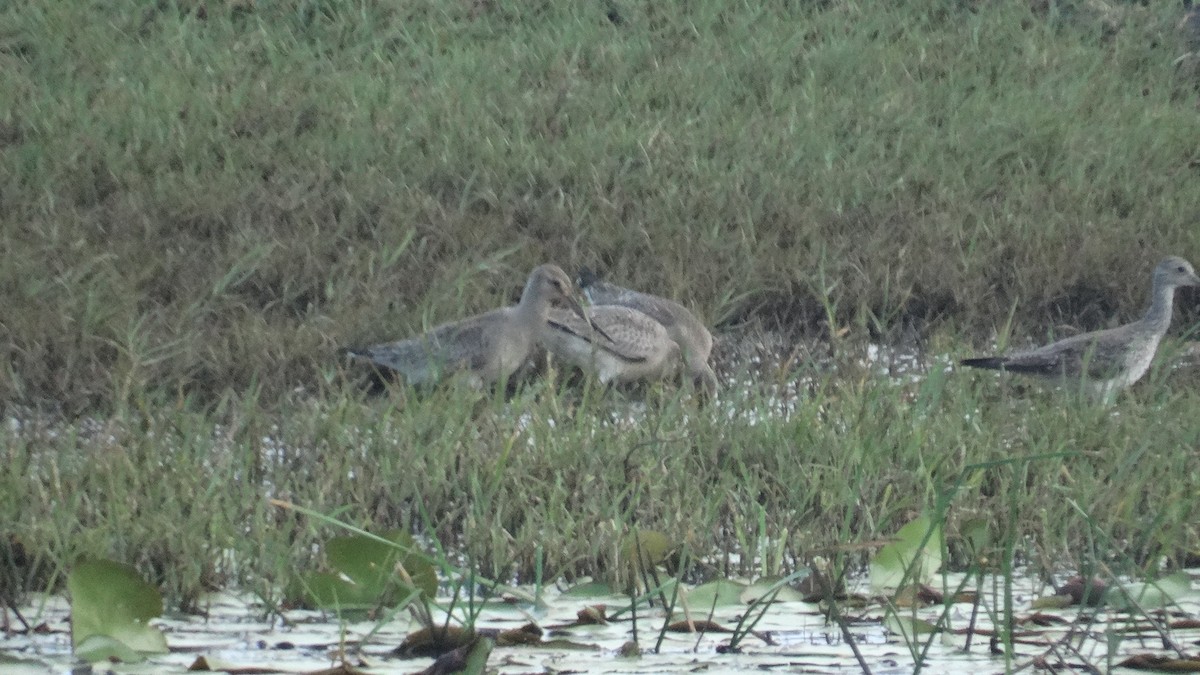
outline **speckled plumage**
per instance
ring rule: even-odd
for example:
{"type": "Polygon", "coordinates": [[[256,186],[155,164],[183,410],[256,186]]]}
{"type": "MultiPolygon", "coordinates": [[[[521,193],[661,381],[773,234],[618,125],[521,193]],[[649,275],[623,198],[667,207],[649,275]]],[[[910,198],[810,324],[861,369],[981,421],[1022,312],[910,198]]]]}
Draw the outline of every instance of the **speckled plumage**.
{"type": "Polygon", "coordinates": [[[571,313],[553,308],[541,332],[540,343],[551,354],[564,361],[596,374],[602,383],[659,379],[677,367],[680,355],[679,347],[662,324],[636,309],[614,305],[602,305],[589,307],[588,316],[592,323],[604,331],[604,335],[596,333],[587,322],[571,313]]]}
{"type": "Polygon", "coordinates": [[[711,333],[693,313],[677,302],[661,297],[624,288],[601,280],[589,269],[583,267],[580,271],[578,282],[584,294],[594,306],[615,305],[634,309],[650,317],[662,325],[671,339],[678,345],[683,359],[694,379],[710,394],[715,393],[719,385],[715,373],[708,362],[713,342],[711,333]]]}

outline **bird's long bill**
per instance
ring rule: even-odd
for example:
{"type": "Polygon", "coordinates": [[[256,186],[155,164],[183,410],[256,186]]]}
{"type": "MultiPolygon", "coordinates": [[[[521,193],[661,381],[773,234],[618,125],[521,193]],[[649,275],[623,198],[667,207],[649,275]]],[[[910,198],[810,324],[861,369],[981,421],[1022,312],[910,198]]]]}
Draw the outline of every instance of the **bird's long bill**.
{"type": "Polygon", "coordinates": [[[566,300],[571,310],[581,318],[597,333],[610,342],[614,340],[604,330],[594,323],[581,304],[572,296],[568,296],[566,300]]]}

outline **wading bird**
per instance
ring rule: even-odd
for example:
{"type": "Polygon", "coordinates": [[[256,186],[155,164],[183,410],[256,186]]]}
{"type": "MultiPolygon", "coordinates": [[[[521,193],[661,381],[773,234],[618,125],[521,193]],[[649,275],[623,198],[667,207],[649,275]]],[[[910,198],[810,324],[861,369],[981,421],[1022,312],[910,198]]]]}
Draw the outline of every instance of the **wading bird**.
{"type": "Polygon", "coordinates": [[[603,330],[604,335],[599,334],[581,318],[565,310],[553,309],[541,331],[540,342],[546,351],[558,358],[597,375],[602,383],[619,383],[658,379],[671,372],[678,364],[681,350],[662,324],[638,310],[618,305],[600,305],[589,308],[588,315],[593,325],[603,330]]]}
{"type": "Polygon", "coordinates": [[[586,267],[580,270],[578,282],[588,300],[596,307],[608,305],[622,306],[634,309],[652,318],[665,328],[669,336],[679,347],[682,357],[695,381],[709,394],[714,394],[718,387],[717,377],[708,363],[713,341],[710,332],[694,314],[677,302],[657,296],[628,289],[600,280],[596,274],[586,267]]]}
{"type": "Polygon", "coordinates": [[[461,372],[475,388],[507,378],[527,360],[550,311],[552,302],[563,301],[586,326],[588,317],[574,295],[571,280],[561,268],[552,264],[544,264],[534,269],[529,276],[518,304],[493,310],[455,322],[445,323],[413,338],[361,348],[345,349],[345,353],[399,373],[410,384],[433,382],[461,372]]]}
{"type": "Polygon", "coordinates": [[[1160,341],[1168,329],[1172,317],[1174,290],[1182,286],[1200,286],[1200,279],[1186,260],[1172,256],[1162,260],[1154,269],[1150,308],[1140,320],[1114,328],[1081,334],[1036,349],[999,356],[964,359],[961,365],[978,368],[995,369],[1059,380],[1082,380],[1086,391],[1106,402],[1120,389],[1130,386],[1147,372],[1160,341]]]}

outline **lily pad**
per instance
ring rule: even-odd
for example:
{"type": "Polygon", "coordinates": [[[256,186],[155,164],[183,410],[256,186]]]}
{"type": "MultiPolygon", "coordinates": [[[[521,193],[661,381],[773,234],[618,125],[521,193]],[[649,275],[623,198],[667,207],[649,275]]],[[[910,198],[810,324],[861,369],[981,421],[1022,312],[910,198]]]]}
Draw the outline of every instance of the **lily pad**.
{"type": "Polygon", "coordinates": [[[703,584],[690,591],[687,595],[687,600],[690,607],[698,611],[714,607],[724,607],[742,604],[742,593],[747,588],[746,584],[730,580],[721,579],[703,584]]]}
{"type": "Polygon", "coordinates": [[[1178,572],[1150,582],[1137,582],[1122,586],[1120,592],[1109,592],[1106,597],[1107,604],[1117,609],[1134,610],[1139,607],[1144,610],[1158,609],[1177,603],[1181,600],[1194,594],[1191,588],[1190,578],[1183,572],[1178,572]]]}
{"type": "Polygon", "coordinates": [[[932,523],[928,517],[922,515],[901,528],[894,541],[886,545],[875,555],[870,564],[870,577],[872,587],[878,590],[899,588],[907,583],[920,583],[932,578],[942,564],[943,537],[941,525],[932,523]]]}
{"type": "Polygon", "coordinates": [[[979,562],[980,558],[986,555],[991,545],[991,539],[989,521],[984,518],[972,518],[963,522],[959,528],[961,537],[971,555],[979,562]]]}
{"type": "Polygon", "coordinates": [[[146,658],[143,654],[133,649],[121,641],[107,635],[92,634],[77,643],[74,648],[75,655],[80,659],[93,663],[104,661],[112,661],[128,663],[140,663],[146,658]]]}
{"type": "Polygon", "coordinates": [[[469,642],[454,650],[439,656],[430,667],[422,671],[417,675],[483,675],[486,671],[486,664],[489,656],[495,645],[491,639],[475,635],[469,642]]]}
{"type": "Polygon", "coordinates": [[[368,610],[386,602],[386,598],[381,600],[379,589],[360,585],[350,578],[330,572],[316,571],[306,575],[289,594],[294,597],[301,597],[314,607],[328,609],[336,609],[345,611],[368,610]]]}
{"type": "Polygon", "coordinates": [[[513,646],[529,646],[541,644],[543,634],[543,630],[534,623],[530,622],[518,628],[500,631],[494,636],[495,645],[508,647],[513,646]]]}
{"type": "Polygon", "coordinates": [[[906,641],[910,641],[914,636],[929,635],[939,631],[936,625],[928,621],[910,616],[899,615],[893,612],[889,612],[883,621],[884,627],[894,634],[902,636],[906,641]]]}
{"type": "Polygon", "coordinates": [[[621,559],[631,566],[634,572],[653,567],[666,561],[675,550],[676,544],[663,533],[651,530],[640,530],[626,537],[621,547],[621,559]]]}
{"type": "Polygon", "coordinates": [[[1052,609],[1061,609],[1069,607],[1075,603],[1070,594],[1055,594],[1040,597],[1032,600],[1029,607],[1033,610],[1052,609]]]}
{"type": "Polygon", "coordinates": [[[470,645],[477,636],[475,632],[458,626],[436,626],[432,628],[422,628],[407,635],[398,647],[393,650],[392,654],[403,658],[426,657],[438,657],[470,645]]]}
{"type": "Polygon", "coordinates": [[[68,579],[68,588],[71,598],[72,643],[79,657],[91,660],[117,659],[123,661],[140,660],[142,654],[160,654],[169,651],[163,633],[147,623],[162,614],[162,599],[158,590],[143,580],[132,566],[107,560],[92,560],[80,563],[71,572],[68,579]]]}
{"type": "Polygon", "coordinates": [[[410,532],[396,530],[383,535],[391,544],[360,535],[354,535],[332,538],[324,547],[329,564],[362,586],[383,590],[399,564],[411,580],[410,588],[415,588],[431,598],[436,595],[438,583],[436,573],[430,561],[417,545],[410,532]]]}
{"type": "Polygon", "coordinates": [[[243,666],[215,657],[201,655],[196,658],[188,668],[188,672],[222,672],[231,675],[265,675],[282,672],[277,668],[261,666],[243,666]]]}
{"type": "Polygon", "coordinates": [[[580,597],[584,598],[601,597],[606,597],[615,595],[610,585],[606,583],[597,581],[588,581],[576,584],[562,591],[560,595],[563,597],[580,597]]]}
{"type": "Polygon", "coordinates": [[[786,584],[780,586],[781,577],[763,577],[744,589],[740,595],[741,602],[748,604],[755,602],[778,590],[774,597],[772,602],[797,601],[804,601],[803,594],[786,584]]]}
{"type": "Polygon", "coordinates": [[[436,594],[438,583],[436,572],[428,557],[418,548],[410,533],[395,530],[383,536],[390,544],[371,537],[359,535],[335,537],[325,544],[326,559],[333,570],[308,573],[291,586],[288,596],[296,601],[323,609],[360,610],[393,605],[416,591],[431,598],[436,594]]]}

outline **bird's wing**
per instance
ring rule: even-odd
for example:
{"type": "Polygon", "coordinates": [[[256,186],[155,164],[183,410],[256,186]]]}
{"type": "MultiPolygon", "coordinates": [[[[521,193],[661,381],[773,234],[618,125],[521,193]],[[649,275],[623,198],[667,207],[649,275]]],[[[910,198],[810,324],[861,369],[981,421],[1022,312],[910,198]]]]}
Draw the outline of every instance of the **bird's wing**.
{"type": "Polygon", "coordinates": [[[504,309],[497,309],[459,321],[445,324],[436,327],[424,335],[430,346],[430,355],[444,368],[454,369],[465,368],[475,370],[484,368],[494,350],[493,345],[496,338],[496,326],[503,318],[504,309]]]}
{"type": "Polygon", "coordinates": [[[487,328],[495,319],[489,317],[492,311],[468,319],[442,324],[421,335],[399,341],[377,344],[366,348],[347,350],[352,354],[403,374],[407,378],[416,382],[424,381],[438,373],[462,368],[477,369],[484,367],[491,352],[492,334],[487,328]]]}
{"type": "Polygon", "coordinates": [[[603,282],[596,282],[585,289],[585,293],[594,306],[612,305],[632,308],[652,318],[668,328],[679,322],[681,311],[687,311],[680,304],[665,298],[624,288],[603,282]]]}
{"type": "Polygon", "coordinates": [[[636,310],[620,306],[604,305],[591,307],[588,313],[593,323],[608,335],[608,339],[592,330],[585,320],[568,311],[552,309],[546,323],[550,329],[563,332],[590,343],[594,346],[628,362],[642,362],[647,360],[655,347],[652,342],[660,331],[665,334],[665,330],[651,318],[636,310]]]}
{"type": "Polygon", "coordinates": [[[1082,373],[1093,379],[1108,379],[1116,376],[1122,366],[1122,349],[1126,337],[1120,329],[1109,329],[1074,336],[1031,351],[1015,353],[1003,358],[1002,368],[1009,371],[1051,376],[1066,373],[1082,373]]]}

